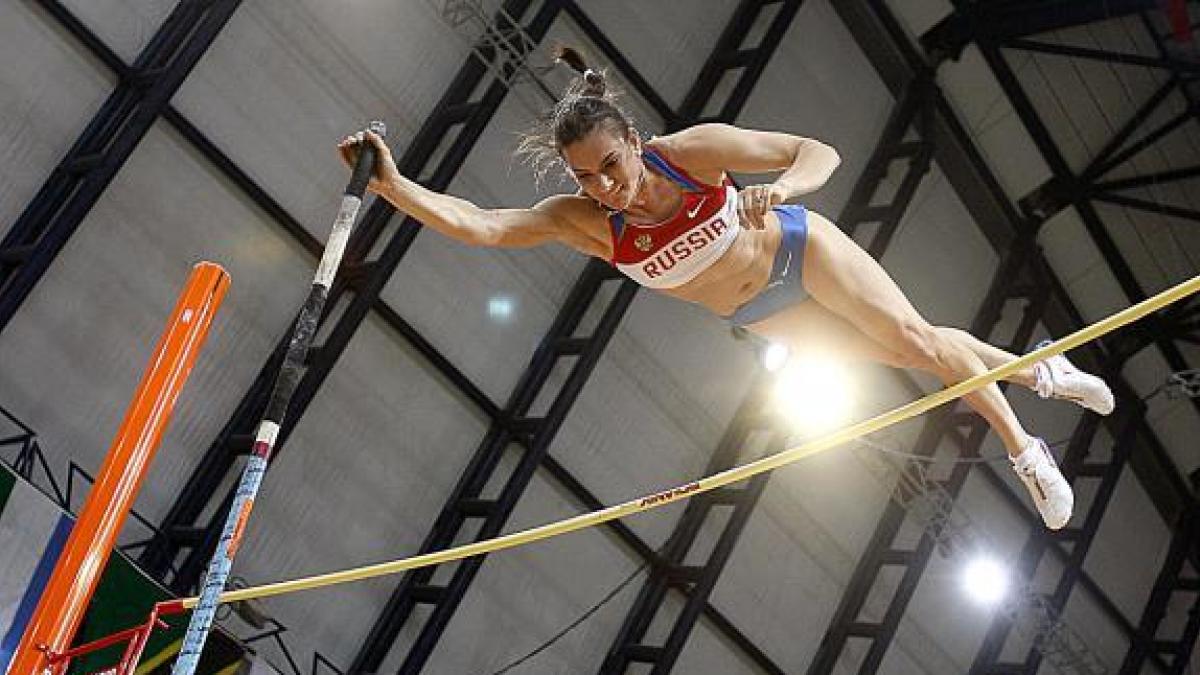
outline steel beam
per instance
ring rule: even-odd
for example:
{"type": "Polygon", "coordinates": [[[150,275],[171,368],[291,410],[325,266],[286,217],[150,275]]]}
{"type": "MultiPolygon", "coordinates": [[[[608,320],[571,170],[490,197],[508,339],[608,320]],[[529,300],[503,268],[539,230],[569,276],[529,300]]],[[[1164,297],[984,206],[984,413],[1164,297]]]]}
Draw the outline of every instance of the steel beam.
{"type": "Polygon", "coordinates": [[[1131,53],[1073,46],[1032,40],[995,38],[988,36],[985,40],[992,44],[1008,49],[1094,60],[1104,62],[1166,69],[1189,74],[1200,73],[1200,64],[1166,57],[1150,57],[1131,53]]]}
{"type": "Polygon", "coordinates": [[[1177,218],[1200,222],[1200,210],[1184,208],[1118,194],[1093,194],[1091,197],[1093,201],[1098,201],[1177,218]]]}
{"type": "Polygon", "coordinates": [[[1139,675],[1150,656],[1169,656],[1171,660],[1167,672],[1173,675],[1181,675],[1187,671],[1197,637],[1200,633],[1200,580],[1186,572],[1188,560],[1200,541],[1200,501],[1193,500],[1175,525],[1171,543],[1139,622],[1137,636],[1131,643],[1119,671],[1119,675],[1139,675]],[[1170,605],[1187,603],[1190,598],[1188,618],[1181,633],[1173,639],[1160,636],[1159,631],[1170,605]]]}
{"type": "MultiPolygon", "coordinates": [[[[661,675],[670,672],[729,558],[743,529],[765,488],[769,473],[752,478],[745,486],[718,490],[690,500],[660,554],[665,563],[652,569],[619,630],[599,671],[603,675],[624,673],[635,663],[650,665],[651,674],[661,675]],[[647,632],[661,611],[668,592],[673,587],[687,589],[687,598],[666,631],[667,637],[661,644],[647,644],[647,632]],[[707,553],[699,553],[693,548],[707,521],[721,531],[707,553]],[[696,557],[703,557],[703,563],[694,563],[696,557]]],[[[712,475],[758,456],[773,454],[785,450],[791,434],[776,418],[764,412],[769,409],[770,377],[761,374],[732,420],[703,474],[712,475]]],[[[765,672],[781,674],[785,671],[776,667],[765,672]]]]}
{"type": "Polygon", "coordinates": [[[969,12],[953,12],[928,31],[920,40],[926,51],[936,51],[956,60],[963,49],[982,33],[986,33],[998,41],[1014,40],[1022,37],[1071,27],[1109,18],[1129,15],[1140,11],[1154,9],[1159,3],[1155,0],[1001,0],[979,3],[969,12]]]}
{"type": "MultiPolygon", "coordinates": [[[[933,116],[927,129],[934,146],[934,156],[975,221],[995,248],[1001,252],[1008,250],[1012,241],[1020,237],[1031,238],[1036,232],[1037,221],[1019,214],[1011,205],[943,96],[935,89],[933,95],[933,116]]],[[[904,31],[881,0],[834,0],[834,6],[886,84],[898,98],[913,81],[932,79],[932,67],[909,42],[904,31]]],[[[1138,425],[1138,437],[1141,448],[1130,461],[1143,484],[1163,487],[1150,490],[1161,513],[1168,518],[1179,507],[1182,482],[1161,445],[1143,420],[1138,425]]],[[[1065,333],[1081,325],[1082,321],[1061,284],[1037,254],[1040,266],[1046,272],[1050,301],[1040,319],[1053,333],[1065,333]]],[[[1107,351],[1124,341],[1108,340],[1080,351],[1084,367],[1094,367],[1107,351]]],[[[1131,390],[1123,380],[1114,376],[1113,385],[1118,392],[1131,390]]],[[[1114,621],[1132,634],[1129,624],[1117,612],[1114,621]]],[[[859,585],[852,584],[847,590],[847,595],[867,592],[859,585]]],[[[1002,487],[1002,482],[990,471],[986,474],[1002,487]]],[[[1115,606],[1109,601],[1100,604],[1115,612],[1115,606]]],[[[1083,575],[1085,585],[1100,593],[1083,575]]],[[[854,618],[842,617],[849,626],[854,618]]],[[[860,672],[872,672],[866,667],[860,672]]]]}
{"type": "MultiPolygon", "coordinates": [[[[1147,295],[1088,196],[1088,191],[1081,178],[1072,171],[997,44],[986,35],[979,35],[978,40],[980,51],[991,68],[1021,121],[1053,173],[1055,179],[1070,194],[1070,205],[1074,206],[1091,238],[1122,289],[1128,302],[1132,304],[1145,299],[1147,295]]],[[[1166,463],[1160,474],[1174,475],[1170,485],[1146,484],[1148,492],[1159,501],[1168,495],[1173,506],[1161,513],[1171,523],[1187,501],[1187,489],[1168,456],[1155,459],[1166,463]]],[[[1156,336],[1153,343],[1161,352],[1171,370],[1186,370],[1191,367],[1171,339],[1156,336]]],[[[1193,407],[1200,415],[1200,401],[1193,401],[1193,407]]],[[[1141,475],[1144,483],[1149,476],[1141,475]]],[[[958,1],[962,7],[970,7],[958,1]]]]}

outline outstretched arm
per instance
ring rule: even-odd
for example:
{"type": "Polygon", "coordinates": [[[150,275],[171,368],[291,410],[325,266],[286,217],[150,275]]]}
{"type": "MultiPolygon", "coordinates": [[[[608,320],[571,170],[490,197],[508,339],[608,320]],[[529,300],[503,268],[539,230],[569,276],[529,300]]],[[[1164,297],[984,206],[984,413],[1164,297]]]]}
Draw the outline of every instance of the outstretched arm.
{"type": "Polygon", "coordinates": [[[495,247],[530,247],[555,240],[590,255],[601,255],[594,242],[582,234],[571,218],[572,198],[563,196],[551,197],[528,209],[490,209],[482,208],[467,200],[430,190],[404,177],[396,167],[390,150],[380,137],[370,132],[365,132],[343,139],[338,150],[346,164],[353,166],[360,142],[370,142],[376,147],[378,160],[368,188],[385,199],[398,209],[442,234],[468,244],[495,247]]]}
{"type": "Polygon", "coordinates": [[[701,124],[668,137],[673,158],[685,166],[743,173],[782,172],[772,184],[744,187],[739,200],[739,209],[743,224],[760,229],[764,226],[763,218],[770,208],[792,198],[815,191],[823,186],[840,163],[840,156],[834,148],[817,140],[783,133],[749,130],[725,124],[701,124]]]}

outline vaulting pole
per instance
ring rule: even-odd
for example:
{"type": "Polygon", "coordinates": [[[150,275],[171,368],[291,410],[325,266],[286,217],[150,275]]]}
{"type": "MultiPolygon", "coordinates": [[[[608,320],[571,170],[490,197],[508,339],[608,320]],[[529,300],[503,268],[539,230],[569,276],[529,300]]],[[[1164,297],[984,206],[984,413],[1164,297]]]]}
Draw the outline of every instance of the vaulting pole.
{"type": "Polygon", "coordinates": [[[174,405],[208,333],[214,315],[229,286],[229,275],[217,264],[203,262],[196,265],[174,309],[101,468],[7,671],[11,675],[39,675],[64,672],[65,662],[56,659],[69,649],[118,535],[128,515],[172,413],[174,405]]]}
{"type": "MultiPolygon", "coordinates": [[[[354,223],[375,164],[374,146],[364,141],[344,195],[307,298],[301,310],[263,417],[258,426],[253,448],[243,472],[220,538],[203,580],[203,586],[185,635],[183,646],[172,670],[172,675],[192,675],[197,667],[202,649],[213,623],[220,596],[225,587],[256,496],[293,394],[301,378],[308,351],[312,343],[328,293],[342,259],[354,223]]],[[[386,132],[382,122],[372,122],[369,129],[382,137],[386,132]]]]}

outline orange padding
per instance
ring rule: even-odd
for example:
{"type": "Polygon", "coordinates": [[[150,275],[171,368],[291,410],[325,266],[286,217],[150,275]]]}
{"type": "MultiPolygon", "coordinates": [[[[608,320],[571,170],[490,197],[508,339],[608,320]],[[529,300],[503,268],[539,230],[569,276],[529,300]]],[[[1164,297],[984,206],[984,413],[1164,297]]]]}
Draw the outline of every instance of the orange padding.
{"type": "Polygon", "coordinates": [[[215,313],[228,289],[229,275],[217,264],[202,262],[196,265],[173,311],[100,470],[10,666],[9,675],[37,675],[64,672],[64,662],[49,663],[50,657],[66,652],[83,617],[112,548],[135,499],[183,385],[191,371],[215,313]]]}

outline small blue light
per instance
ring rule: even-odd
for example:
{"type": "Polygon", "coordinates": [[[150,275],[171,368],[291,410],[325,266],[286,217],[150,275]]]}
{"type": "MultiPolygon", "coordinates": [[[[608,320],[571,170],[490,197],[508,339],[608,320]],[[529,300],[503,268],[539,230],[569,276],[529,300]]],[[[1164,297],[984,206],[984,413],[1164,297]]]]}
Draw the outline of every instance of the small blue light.
{"type": "Polygon", "coordinates": [[[487,309],[489,317],[498,322],[506,322],[511,319],[515,306],[514,300],[506,296],[497,296],[489,299],[487,309]]]}

